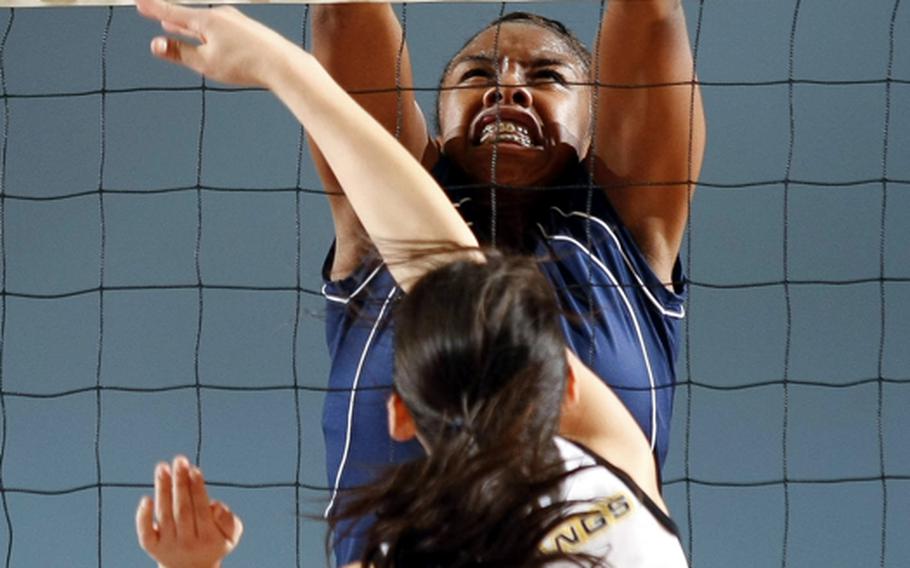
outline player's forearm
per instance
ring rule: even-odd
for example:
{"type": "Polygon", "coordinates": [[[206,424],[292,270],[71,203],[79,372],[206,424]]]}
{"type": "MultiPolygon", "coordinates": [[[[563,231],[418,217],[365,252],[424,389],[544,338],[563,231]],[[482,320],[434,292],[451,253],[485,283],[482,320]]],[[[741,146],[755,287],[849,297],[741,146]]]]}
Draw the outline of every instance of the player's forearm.
{"type": "Polygon", "coordinates": [[[266,79],[266,84],[297,117],[317,144],[338,180],[360,221],[383,257],[390,262],[390,270],[398,282],[405,287],[427,269],[416,263],[395,263],[406,249],[413,249],[416,241],[428,243],[447,243],[461,247],[477,247],[476,239],[431,175],[377,122],[337,84],[312,56],[288,43],[280,48],[275,67],[266,79]]]}
{"type": "Polygon", "coordinates": [[[635,82],[643,77],[656,77],[670,81],[687,81],[691,79],[692,65],[685,14],[680,0],[610,0],[603,16],[596,52],[600,76],[604,79],[635,82]]]}
{"type": "Polygon", "coordinates": [[[614,14],[618,11],[629,9],[635,10],[637,18],[646,18],[654,22],[659,22],[667,18],[675,16],[682,11],[682,4],[681,0],[609,0],[608,7],[608,11],[612,11],[614,14]]]}
{"type": "Polygon", "coordinates": [[[359,102],[368,104],[377,100],[390,99],[391,104],[395,104],[396,65],[402,40],[402,29],[389,4],[342,4],[338,5],[313,5],[312,54],[340,86],[348,91],[354,91],[389,88],[391,93],[351,94],[359,102]]]}
{"type": "Polygon", "coordinates": [[[422,118],[416,108],[410,59],[400,23],[390,4],[371,3],[363,4],[313,5],[312,53],[333,79],[390,132],[399,132],[399,140],[419,159],[427,143],[427,135],[422,118]]]}
{"type": "Polygon", "coordinates": [[[659,179],[677,181],[684,178],[674,177],[700,162],[700,137],[696,136],[692,144],[698,146],[690,164],[689,147],[689,129],[703,130],[703,114],[698,87],[690,85],[694,78],[694,64],[685,15],[679,0],[611,0],[603,19],[596,49],[598,83],[608,85],[599,90],[597,133],[607,166],[620,177],[632,182],[652,182],[659,179]]]}

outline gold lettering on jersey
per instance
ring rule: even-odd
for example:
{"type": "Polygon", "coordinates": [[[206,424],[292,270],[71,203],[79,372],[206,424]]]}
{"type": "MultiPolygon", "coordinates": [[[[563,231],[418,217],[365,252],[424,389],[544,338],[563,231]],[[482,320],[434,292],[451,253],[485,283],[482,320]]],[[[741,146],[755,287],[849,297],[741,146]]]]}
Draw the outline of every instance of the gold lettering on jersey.
{"type": "Polygon", "coordinates": [[[611,496],[585,504],[585,510],[575,514],[553,529],[541,543],[540,550],[545,553],[564,552],[576,552],[581,550],[584,544],[623,520],[633,511],[633,502],[625,493],[618,493],[611,496]]]}

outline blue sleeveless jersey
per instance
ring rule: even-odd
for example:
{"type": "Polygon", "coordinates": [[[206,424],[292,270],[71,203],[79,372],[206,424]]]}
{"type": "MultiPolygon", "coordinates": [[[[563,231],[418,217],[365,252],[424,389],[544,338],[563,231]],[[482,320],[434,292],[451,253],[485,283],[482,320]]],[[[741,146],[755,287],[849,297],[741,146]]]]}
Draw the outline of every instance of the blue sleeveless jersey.
{"type": "MultiPolygon", "coordinates": [[[[661,466],[667,453],[675,380],[674,361],[678,350],[681,320],[684,316],[684,280],[678,261],[673,276],[677,291],[671,292],[654,275],[627,229],[622,225],[601,188],[588,189],[588,173],[580,165],[566,176],[567,185],[547,207],[537,207],[538,215],[529,226],[529,246],[542,260],[540,268],[554,287],[565,314],[562,322],[569,347],[616,392],[641,426],[661,466]]],[[[369,258],[347,279],[325,283],[327,344],[332,361],[323,419],[330,500],[326,513],[337,505],[340,490],[368,483],[384,466],[419,456],[423,452],[416,442],[402,444],[391,441],[388,435],[385,403],[392,385],[394,325],[390,315],[401,292],[379,257],[369,258]]],[[[459,174],[444,157],[432,172],[469,223],[489,222],[489,212],[473,208],[470,192],[458,189],[459,174]]],[[[358,527],[351,528],[351,536],[335,540],[335,552],[339,566],[359,559],[358,527]]],[[[327,275],[332,259],[331,251],[323,273],[327,275]]],[[[342,535],[351,525],[343,525],[338,532],[342,535]]]]}

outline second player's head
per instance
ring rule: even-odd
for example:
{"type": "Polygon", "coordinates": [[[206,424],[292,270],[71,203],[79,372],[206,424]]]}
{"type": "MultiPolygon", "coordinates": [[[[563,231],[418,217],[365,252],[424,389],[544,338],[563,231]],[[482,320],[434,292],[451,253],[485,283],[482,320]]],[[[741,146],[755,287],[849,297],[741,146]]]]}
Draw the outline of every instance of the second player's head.
{"type": "Polygon", "coordinates": [[[403,566],[473,567],[480,566],[549,567],[556,559],[580,559],[572,555],[541,550],[540,543],[552,528],[572,515],[565,503],[553,499],[567,474],[555,441],[565,396],[571,383],[556,297],[533,260],[490,254],[486,263],[459,261],[434,270],[417,282],[396,308],[394,393],[389,399],[390,435],[400,442],[416,436],[428,451],[426,456],[387,470],[371,485],[354,491],[353,498],[332,522],[372,515],[375,521],[366,534],[362,564],[383,568],[403,566]]]}
{"type": "Polygon", "coordinates": [[[469,40],[447,65],[440,84],[441,88],[437,109],[441,143],[444,153],[472,178],[486,182],[491,178],[493,147],[497,146],[495,181],[508,185],[525,186],[547,184],[557,178],[569,164],[585,156],[589,146],[591,121],[590,112],[591,89],[585,85],[590,79],[590,54],[581,42],[559,22],[527,13],[512,13],[492,23],[469,40]]]}
{"type": "Polygon", "coordinates": [[[533,260],[494,255],[484,264],[462,260],[437,269],[422,278],[401,302],[396,313],[395,392],[391,404],[393,437],[407,438],[410,418],[420,439],[432,454],[434,446],[457,438],[481,450],[502,444],[548,445],[556,433],[568,375],[564,339],[555,296],[533,260]]]}

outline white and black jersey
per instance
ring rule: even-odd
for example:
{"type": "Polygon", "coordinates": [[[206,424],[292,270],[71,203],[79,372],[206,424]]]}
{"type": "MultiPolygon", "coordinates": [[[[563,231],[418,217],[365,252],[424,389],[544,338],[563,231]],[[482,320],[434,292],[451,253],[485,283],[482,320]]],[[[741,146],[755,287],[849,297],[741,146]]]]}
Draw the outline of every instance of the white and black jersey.
{"type": "MultiPolygon", "coordinates": [[[[601,567],[614,568],[686,568],[688,564],[675,523],[650,499],[628,475],[593,452],[574,442],[557,437],[556,442],[568,471],[575,471],[562,484],[560,499],[566,502],[578,502],[569,509],[573,515],[551,531],[541,544],[541,548],[545,553],[558,551],[587,554],[602,560],[601,567]]],[[[575,566],[569,562],[554,562],[552,566],[575,566]]]]}

